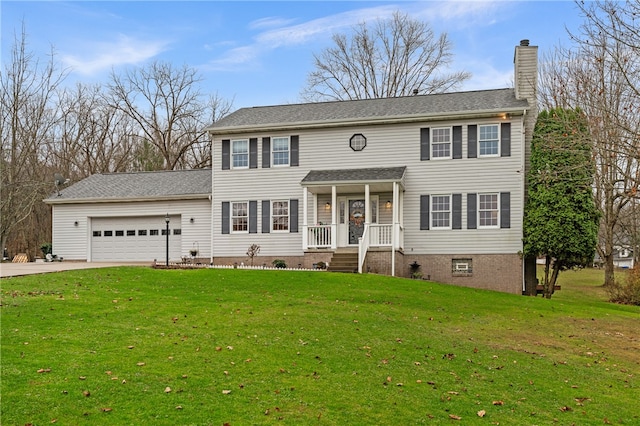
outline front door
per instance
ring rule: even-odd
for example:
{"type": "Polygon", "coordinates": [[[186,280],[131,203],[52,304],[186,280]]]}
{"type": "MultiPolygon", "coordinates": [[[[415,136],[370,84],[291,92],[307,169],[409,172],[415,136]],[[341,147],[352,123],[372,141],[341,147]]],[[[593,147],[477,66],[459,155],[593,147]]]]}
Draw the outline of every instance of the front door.
{"type": "Polygon", "coordinates": [[[348,233],[348,241],[351,246],[359,243],[359,239],[363,234],[365,222],[365,200],[357,199],[357,200],[348,200],[349,210],[348,233]]]}

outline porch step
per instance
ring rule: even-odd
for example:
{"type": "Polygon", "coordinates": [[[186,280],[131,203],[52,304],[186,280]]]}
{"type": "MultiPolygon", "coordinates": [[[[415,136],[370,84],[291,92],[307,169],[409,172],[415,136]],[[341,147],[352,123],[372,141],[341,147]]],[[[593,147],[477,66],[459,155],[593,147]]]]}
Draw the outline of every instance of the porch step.
{"type": "Polygon", "coordinates": [[[339,272],[354,273],[358,271],[358,251],[336,251],[333,255],[327,270],[330,272],[339,272]]]}

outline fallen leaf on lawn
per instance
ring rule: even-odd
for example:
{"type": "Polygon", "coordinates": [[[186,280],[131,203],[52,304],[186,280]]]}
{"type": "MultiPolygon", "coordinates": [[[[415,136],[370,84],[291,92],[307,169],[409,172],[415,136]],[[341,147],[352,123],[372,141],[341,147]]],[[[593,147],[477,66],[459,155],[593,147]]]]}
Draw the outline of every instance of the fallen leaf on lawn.
{"type": "Polygon", "coordinates": [[[448,394],[456,395],[460,394],[458,392],[454,391],[449,391],[448,394]]]}
{"type": "Polygon", "coordinates": [[[450,419],[457,420],[461,420],[461,417],[456,415],[450,414],[449,417],[450,419]]]}
{"type": "Polygon", "coordinates": [[[170,387],[167,386],[164,391],[166,393],[170,393],[172,391],[170,387]]]}
{"type": "Polygon", "coordinates": [[[480,417],[484,417],[486,415],[486,411],[485,410],[481,410],[477,412],[477,415],[480,417]]]}
{"type": "Polygon", "coordinates": [[[572,411],[572,408],[567,406],[564,406],[560,408],[560,411],[565,412],[572,411]]]}
{"type": "Polygon", "coordinates": [[[181,410],[184,408],[180,405],[179,405],[177,406],[176,407],[177,410],[181,410]]]}
{"type": "Polygon", "coordinates": [[[397,383],[398,388],[399,387],[402,387],[403,385],[403,383],[397,383]]]}
{"type": "Polygon", "coordinates": [[[112,375],[112,372],[110,371],[106,371],[105,374],[110,375],[112,375]]]}
{"type": "Polygon", "coordinates": [[[233,346],[227,346],[228,351],[229,350],[233,350],[233,346]]]}
{"type": "Polygon", "coordinates": [[[416,361],[415,363],[414,361],[414,365],[419,366],[421,365],[421,363],[416,361]]]}
{"type": "Polygon", "coordinates": [[[123,379],[121,383],[124,384],[126,384],[126,380],[123,379]]]}
{"type": "Polygon", "coordinates": [[[226,395],[231,393],[231,390],[224,390],[223,389],[222,394],[226,395]]]}
{"type": "Polygon", "coordinates": [[[45,369],[39,369],[38,368],[37,373],[46,373],[51,372],[51,369],[49,368],[45,369]]]}
{"type": "Polygon", "coordinates": [[[139,366],[143,366],[147,363],[143,362],[139,362],[135,365],[139,366]]]}
{"type": "Polygon", "coordinates": [[[386,382],[391,382],[392,381],[392,377],[390,376],[388,376],[386,380],[388,381],[386,382]]]}
{"type": "Polygon", "coordinates": [[[113,409],[108,407],[105,407],[101,408],[101,411],[104,412],[111,412],[112,410],[113,409]]]}
{"type": "Polygon", "coordinates": [[[229,375],[229,372],[227,371],[222,372],[225,374],[223,375],[229,375]]]}
{"type": "Polygon", "coordinates": [[[252,359],[249,359],[245,360],[246,363],[248,363],[252,361],[252,359]]]}
{"type": "Polygon", "coordinates": [[[84,392],[83,390],[83,394],[85,397],[89,397],[90,395],[90,391],[86,390],[84,392]]]}
{"type": "Polygon", "coordinates": [[[504,402],[500,400],[496,400],[498,401],[493,401],[492,404],[496,406],[500,406],[504,405],[504,402]]]}

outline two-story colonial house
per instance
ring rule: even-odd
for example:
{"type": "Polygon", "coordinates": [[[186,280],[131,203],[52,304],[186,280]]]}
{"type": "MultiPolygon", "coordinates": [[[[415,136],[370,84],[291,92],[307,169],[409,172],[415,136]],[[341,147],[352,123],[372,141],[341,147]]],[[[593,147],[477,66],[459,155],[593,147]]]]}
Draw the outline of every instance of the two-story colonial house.
{"type": "Polygon", "coordinates": [[[311,268],[325,262],[330,270],[368,272],[407,277],[413,276],[465,286],[520,293],[535,280],[534,270],[521,257],[523,229],[522,223],[530,145],[536,115],[537,48],[524,40],[514,50],[514,88],[391,98],[242,108],[211,125],[208,129],[212,139],[212,168],[204,170],[94,175],[63,189],[45,200],[53,209],[53,252],[68,260],[106,261],[111,260],[163,261],[167,253],[173,262],[188,256],[193,249],[216,266],[248,263],[247,248],[256,243],[261,250],[252,263],[270,265],[274,259],[284,260],[289,266],[311,268]]]}
{"type": "Polygon", "coordinates": [[[265,262],[277,258],[292,266],[310,267],[324,261],[331,268],[405,276],[418,273],[432,280],[517,293],[523,292],[524,262],[521,257],[526,173],[532,132],[536,117],[537,48],[524,41],[515,48],[515,88],[392,98],[241,108],[207,128],[212,138],[212,263],[246,263],[246,249],[254,243],[261,247],[259,255],[265,262]]]}

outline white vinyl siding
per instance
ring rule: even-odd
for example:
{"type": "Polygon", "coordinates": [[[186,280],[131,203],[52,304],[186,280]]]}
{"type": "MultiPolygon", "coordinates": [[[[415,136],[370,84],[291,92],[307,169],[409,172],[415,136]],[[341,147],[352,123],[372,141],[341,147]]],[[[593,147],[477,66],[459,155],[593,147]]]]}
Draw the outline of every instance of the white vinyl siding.
{"type": "MultiPolygon", "coordinates": [[[[523,133],[520,121],[517,117],[511,121],[511,157],[467,158],[467,126],[465,122],[447,122],[411,123],[383,126],[359,126],[295,131],[300,140],[299,167],[278,167],[251,169],[241,177],[232,170],[214,174],[213,183],[214,207],[228,200],[249,199],[258,200],[258,229],[262,230],[262,200],[282,200],[295,198],[299,200],[299,228],[302,232],[303,218],[303,189],[300,183],[310,170],[406,166],[405,186],[401,208],[404,243],[402,248],[415,254],[478,253],[486,254],[515,253],[522,249],[522,216],[524,175],[522,153],[523,133]],[[511,225],[510,229],[467,229],[467,193],[496,193],[511,192],[511,225]],[[462,194],[462,230],[420,231],[420,194],[462,194]],[[462,126],[462,158],[449,161],[420,161],[420,128],[451,128],[455,125],[462,126]],[[356,132],[367,137],[367,148],[362,151],[353,151],[347,142],[356,132]]],[[[221,208],[213,210],[214,256],[244,256],[249,245],[259,244],[263,256],[303,256],[302,233],[263,233],[240,235],[220,235],[221,208]]],[[[307,225],[313,225],[319,222],[331,223],[330,210],[324,210],[325,203],[331,200],[331,194],[318,194],[316,206],[313,194],[309,193],[307,225]],[[319,214],[315,215],[315,206],[319,214]]],[[[392,199],[390,194],[379,198],[379,223],[386,223],[382,213],[390,218],[392,210],[384,208],[387,199],[392,199]]],[[[265,132],[238,135],[238,137],[287,136],[265,132]]],[[[364,197],[364,187],[359,187],[352,192],[338,195],[364,197]]],[[[221,156],[213,156],[213,170],[221,169],[221,156]]],[[[219,145],[227,136],[215,136],[214,147],[219,145]]],[[[474,119],[476,126],[496,123],[474,119]]]]}
{"type": "Polygon", "coordinates": [[[156,253],[151,253],[154,249],[143,244],[138,247],[139,253],[131,256],[116,252],[113,258],[107,260],[131,262],[137,260],[151,263],[155,259],[161,261],[165,259],[165,237],[160,234],[165,228],[164,216],[169,213],[171,218],[170,225],[171,232],[170,243],[174,238],[173,229],[180,229],[180,245],[170,253],[170,261],[177,261],[182,256],[187,256],[191,248],[195,245],[199,247],[200,257],[207,257],[211,256],[210,243],[211,221],[211,204],[207,198],[194,200],[109,203],[59,204],[52,206],[53,232],[52,237],[53,253],[67,260],[97,260],[92,258],[94,240],[93,231],[100,232],[102,238],[108,233],[115,239],[115,230],[122,230],[124,235],[118,239],[141,239],[154,237],[160,239],[162,252],[159,258],[156,253]],[[101,228],[93,225],[102,223],[106,220],[118,218],[117,227],[112,226],[101,228]],[[137,235],[139,230],[147,230],[147,235],[126,236],[126,230],[135,230],[137,235]],[[151,224],[151,220],[156,220],[157,223],[151,224]],[[78,226],[73,225],[77,220],[78,226]]]}

